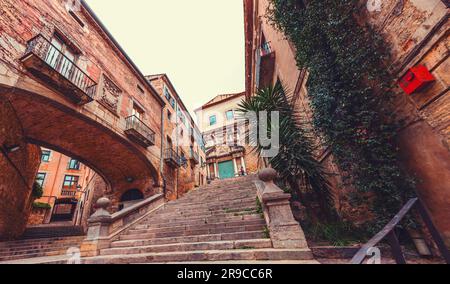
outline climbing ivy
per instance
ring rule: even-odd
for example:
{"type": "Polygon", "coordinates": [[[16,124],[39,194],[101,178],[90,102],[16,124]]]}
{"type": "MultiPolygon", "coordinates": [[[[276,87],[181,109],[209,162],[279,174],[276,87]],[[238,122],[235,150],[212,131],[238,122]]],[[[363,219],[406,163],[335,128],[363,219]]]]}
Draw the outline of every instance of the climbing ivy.
{"type": "Polygon", "coordinates": [[[400,126],[394,115],[392,104],[393,96],[393,80],[385,65],[389,60],[389,54],[383,39],[366,26],[359,23],[355,14],[360,8],[357,0],[317,0],[304,2],[297,0],[271,0],[267,13],[270,22],[285,35],[296,48],[296,60],[299,68],[307,68],[310,74],[307,86],[315,127],[323,136],[325,144],[329,147],[340,169],[344,174],[344,183],[350,184],[357,190],[359,198],[354,198],[355,202],[368,202],[367,196],[373,196],[371,210],[375,217],[370,229],[378,230],[388,222],[414,192],[414,183],[401,169],[398,162],[398,150],[395,144],[396,135],[400,126]]]}

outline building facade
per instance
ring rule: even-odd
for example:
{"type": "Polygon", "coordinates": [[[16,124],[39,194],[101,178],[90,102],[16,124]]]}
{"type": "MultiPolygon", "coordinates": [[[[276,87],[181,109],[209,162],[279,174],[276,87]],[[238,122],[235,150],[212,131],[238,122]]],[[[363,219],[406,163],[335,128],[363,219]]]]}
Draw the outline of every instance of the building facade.
{"type": "Polygon", "coordinates": [[[0,163],[2,170],[0,174],[0,238],[9,238],[19,236],[25,227],[31,207],[31,196],[32,188],[40,163],[40,146],[76,159],[96,172],[106,184],[106,195],[112,202],[110,210],[114,212],[120,209],[122,201],[138,195],[146,198],[162,191],[162,181],[160,168],[163,163],[161,152],[162,114],[165,103],[94,13],[84,1],[11,1],[1,1],[0,68],[0,163]]]}
{"type": "Polygon", "coordinates": [[[246,125],[242,123],[239,119],[237,111],[239,103],[245,99],[245,93],[219,95],[195,111],[202,134],[206,144],[206,152],[207,174],[209,180],[220,179],[225,179],[255,173],[258,169],[258,160],[256,154],[252,154],[246,142],[246,125]]]}
{"type": "Polygon", "coordinates": [[[163,128],[162,155],[164,162],[161,169],[166,197],[170,200],[177,199],[187,192],[206,183],[206,168],[205,163],[206,159],[205,148],[205,144],[199,129],[188,111],[169,78],[166,74],[146,76],[149,81],[166,103],[163,113],[163,128]]]}
{"type": "Polygon", "coordinates": [[[28,221],[28,225],[42,225],[61,222],[70,225],[79,226],[84,224],[86,220],[90,215],[90,210],[86,215],[84,208],[92,203],[92,197],[94,196],[92,184],[98,179],[98,175],[92,170],[77,160],[73,159],[55,151],[43,148],[41,156],[41,163],[36,178],[36,182],[43,188],[43,197],[34,201],[33,209],[28,221]]]}
{"type": "MultiPolygon", "coordinates": [[[[449,71],[450,65],[448,43],[448,8],[445,0],[418,0],[400,1],[388,0],[383,2],[379,10],[372,11],[365,5],[367,1],[363,1],[358,16],[372,26],[374,30],[384,37],[392,52],[392,77],[401,80],[413,67],[424,66],[436,78],[430,86],[410,95],[398,88],[395,100],[396,111],[407,123],[399,134],[400,155],[403,166],[416,178],[418,195],[428,208],[436,225],[450,244],[450,190],[448,186],[450,182],[450,101],[449,86],[450,82],[449,71]]],[[[246,47],[246,96],[252,96],[258,88],[275,83],[277,79],[281,80],[287,89],[292,90],[291,104],[308,119],[312,118],[306,86],[309,73],[297,67],[295,57],[296,51],[287,39],[270,24],[265,16],[270,0],[244,0],[246,47]]],[[[339,172],[328,149],[324,148],[317,156],[328,172],[335,173],[335,178],[329,178],[336,195],[337,208],[342,208],[339,172]]]]}

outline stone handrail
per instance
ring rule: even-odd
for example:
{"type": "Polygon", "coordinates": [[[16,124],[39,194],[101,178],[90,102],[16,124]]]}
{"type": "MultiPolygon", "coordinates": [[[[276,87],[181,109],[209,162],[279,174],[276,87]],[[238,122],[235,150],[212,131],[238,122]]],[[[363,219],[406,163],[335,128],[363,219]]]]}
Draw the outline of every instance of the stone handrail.
{"type": "Polygon", "coordinates": [[[96,203],[98,210],[88,219],[88,231],[86,240],[82,244],[81,249],[83,256],[93,256],[98,255],[100,249],[109,248],[111,242],[122,232],[126,230],[130,227],[158,209],[165,204],[164,194],[157,194],[114,214],[110,214],[107,209],[112,202],[107,198],[100,198],[96,203]]]}
{"type": "Polygon", "coordinates": [[[261,202],[265,219],[267,224],[272,242],[274,248],[281,249],[308,249],[308,247],[304,233],[298,222],[294,218],[290,205],[290,201],[291,195],[282,191],[274,182],[277,177],[277,173],[274,169],[269,168],[261,170],[258,176],[260,181],[256,183],[258,190],[258,197],[261,202]]]}

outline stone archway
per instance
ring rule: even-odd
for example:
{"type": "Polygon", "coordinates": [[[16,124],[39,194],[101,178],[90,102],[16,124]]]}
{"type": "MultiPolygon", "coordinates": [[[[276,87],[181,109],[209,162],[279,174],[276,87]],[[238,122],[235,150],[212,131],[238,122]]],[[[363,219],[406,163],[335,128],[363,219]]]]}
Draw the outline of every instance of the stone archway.
{"type": "MultiPolygon", "coordinates": [[[[2,100],[10,106],[9,116],[15,119],[0,121],[0,126],[8,128],[13,127],[20,130],[16,136],[23,149],[30,147],[37,150],[39,145],[76,159],[97,172],[105,181],[108,189],[107,194],[112,201],[112,210],[117,211],[120,197],[124,191],[134,187],[144,192],[146,197],[154,194],[160,178],[155,161],[149,158],[149,151],[128,139],[119,126],[115,127],[95,119],[95,114],[87,115],[86,107],[79,107],[33,92],[17,88],[5,87],[0,84],[0,95],[2,100]]],[[[26,224],[21,222],[20,225],[6,224],[1,226],[5,232],[14,231],[5,238],[18,237],[26,224]],[[16,229],[12,226],[22,227],[16,229]]],[[[33,172],[27,173],[28,188],[33,184],[37,169],[33,166],[33,172]]],[[[16,197],[28,204],[31,191],[24,189],[22,195],[16,197]]],[[[6,183],[0,185],[6,197],[13,188],[6,183]]],[[[39,153],[32,160],[23,159],[24,163],[39,164],[39,153]]],[[[28,215],[24,212],[31,208],[24,205],[28,209],[20,210],[21,214],[28,215]]],[[[27,170],[27,166],[23,165],[22,169],[27,170]]],[[[1,219],[8,219],[0,216],[1,219]]]]}
{"type": "Polygon", "coordinates": [[[156,167],[146,156],[145,149],[141,149],[135,144],[107,125],[94,120],[80,112],[43,96],[22,90],[15,89],[7,95],[8,99],[13,107],[20,122],[27,142],[36,145],[45,147],[76,159],[96,171],[107,183],[112,192],[119,192],[129,188],[138,188],[144,191],[159,183],[159,174],[156,167]]]}

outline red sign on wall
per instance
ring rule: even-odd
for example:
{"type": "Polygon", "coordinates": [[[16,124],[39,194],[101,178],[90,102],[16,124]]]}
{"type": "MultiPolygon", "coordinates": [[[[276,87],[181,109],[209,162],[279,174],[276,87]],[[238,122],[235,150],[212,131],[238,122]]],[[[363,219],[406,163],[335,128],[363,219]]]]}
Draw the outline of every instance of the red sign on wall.
{"type": "Polygon", "coordinates": [[[409,95],[413,94],[415,92],[420,90],[436,80],[436,79],[426,67],[422,65],[417,65],[419,66],[412,67],[403,78],[400,79],[399,84],[402,89],[409,95]]]}

